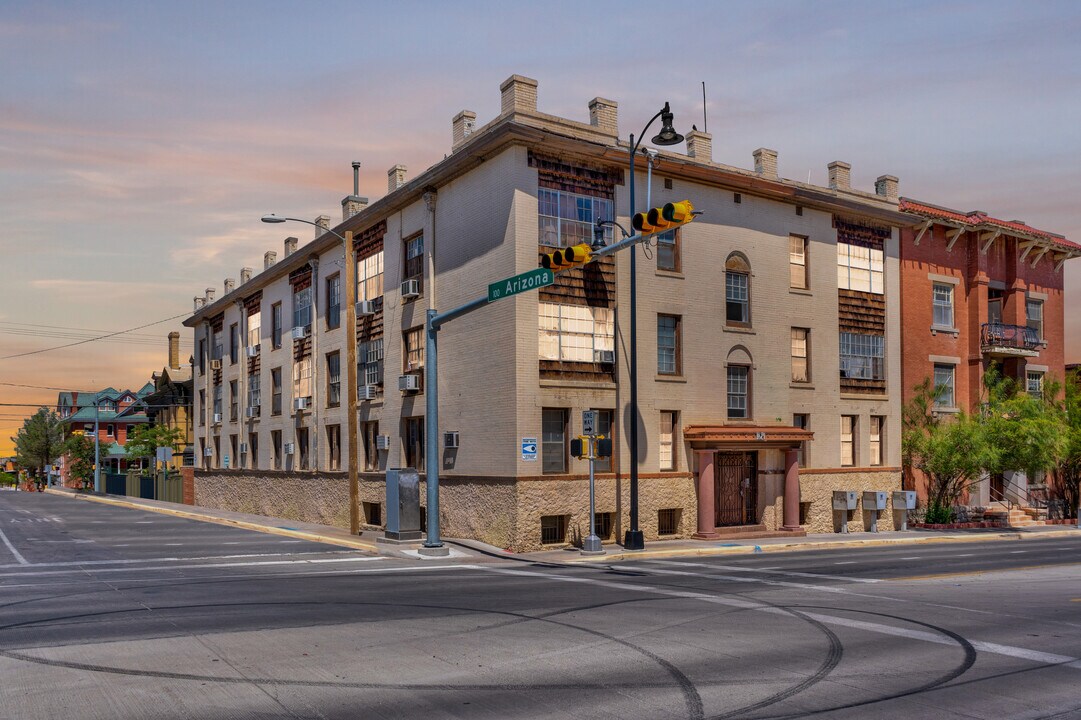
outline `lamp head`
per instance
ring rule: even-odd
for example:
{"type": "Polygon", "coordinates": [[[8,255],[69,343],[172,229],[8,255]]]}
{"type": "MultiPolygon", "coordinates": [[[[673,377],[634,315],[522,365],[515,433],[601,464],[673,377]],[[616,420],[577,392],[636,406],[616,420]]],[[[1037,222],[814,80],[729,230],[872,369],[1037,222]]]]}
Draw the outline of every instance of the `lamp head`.
{"type": "Polygon", "coordinates": [[[675,131],[672,124],[675,115],[670,111],[670,107],[667,101],[661,113],[662,127],[660,131],[652,140],[653,144],[663,146],[669,146],[677,144],[684,141],[684,136],[675,131]]]}
{"type": "Polygon", "coordinates": [[[274,224],[277,223],[282,223],[286,222],[286,218],[279,217],[272,214],[267,214],[269,215],[265,215],[261,218],[261,222],[274,224]]]}

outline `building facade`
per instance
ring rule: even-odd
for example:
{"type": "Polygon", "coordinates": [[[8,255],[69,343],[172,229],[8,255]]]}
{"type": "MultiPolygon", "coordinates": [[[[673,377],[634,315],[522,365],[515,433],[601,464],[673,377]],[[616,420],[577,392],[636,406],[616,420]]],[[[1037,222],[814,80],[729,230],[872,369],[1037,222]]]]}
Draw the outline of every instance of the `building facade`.
{"type": "Polygon", "coordinates": [[[168,335],[168,364],[152,376],[154,391],[143,398],[147,417],[152,425],[170,428],[179,432],[180,441],[173,447],[174,452],[170,467],[175,468],[195,465],[192,419],[192,358],[186,366],[181,366],[179,345],[180,333],[174,331],[168,335]]]}
{"type": "MultiPolygon", "coordinates": [[[[901,234],[901,309],[904,331],[904,355],[902,364],[903,398],[906,403],[916,394],[918,385],[928,379],[940,392],[934,410],[946,414],[977,411],[981,400],[984,374],[993,367],[1032,394],[1041,394],[1046,380],[1064,381],[1064,263],[1081,254],[1081,247],[1060,235],[1040,230],[1018,220],[1002,221],[981,211],[961,212],[902,197],[899,208],[915,220],[901,234]]],[[[985,478],[970,498],[972,504],[983,505],[1006,500],[1023,505],[1030,480],[1021,472],[985,478]]],[[[912,474],[905,483],[925,495],[923,479],[912,474]]]]}
{"type": "MultiPolygon", "coordinates": [[[[144,398],[154,391],[154,386],[148,383],[137,391],[115,389],[111,387],[95,393],[84,393],[73,391],[59,393],[56,410],[66,428],[66,435],[83,434],[93,439],[96,424],[102,472],[120,473],[130,468],[125,447],[129,433],[134,427],[148,423],[144,398]]],[[[79,486],[77,482],[70,478],[67,458],[63,455],[60,459],[60,480],[66,486],[79,486]]]]}
{"type": "MultiPolygon", "coordinates": [[[[867,528],[870,513],[834,514],[832,491],[900,489],[901,303],[899,239],[910,218],[898,212],[897,179],[883,175],[872,192],[853,189],[846,163],[831,163],[829,188],[780,178],[776,152],[759,148],[748,170],[712,162],[711,136],[693,130],[685,154],[663,152],[638,164],[635,192],[652,206],[689,198],[704,215],[637,252],[639,417],[629,415],[630,267],[627,252],[560,274],[555,285],[507,298],[446,324],[439,334],[440,431],[455,432],[457,442],[425,449],[424,326],[427,309],[447,310],[486,294],[489,283],[538,267],[538,254],[593,239],[595,221],[612,219],[629,228],[628,147],[619,140],[617,103],[596,97],[589,105],[589,123],[540,113],[535,80],[512,75],[502,86],[502,114],[481,128],[468,110],[453,118],[451,154],[410,182],[402,165],[388,171],[388,194],[372,204],[350,195],[334,232],[352,237],[357,255],[357,325],[343,328],[344,248],[322,216],[314,240],[299,248],[295,237],[285,240],[283,259],[267,252],[262,273],[241,272],[241,284],[226,280],[222,299],[209,289],[185,323],[194,330],[195,500],[202,504],[348,526],[346,342],[357,342],[360,495],[367,527],[381,525],[384,471],[391,467],[424,468],[424,452],[439,452],[442,532],[521,551],[572,543],[588,531],[588,464],[569,455],[570,440],[581,432],[581,411],[599,410],[600,432],[614,437],[614,456],[597,469],[598,534],[613,541],[628,528],[629,432],[639,433],[640,522],[646,538],[715,537],[729,527],[772,533],[867,528]]],[[[893,513],[880,512],[879,527],[892,527],[893,513]]]]}

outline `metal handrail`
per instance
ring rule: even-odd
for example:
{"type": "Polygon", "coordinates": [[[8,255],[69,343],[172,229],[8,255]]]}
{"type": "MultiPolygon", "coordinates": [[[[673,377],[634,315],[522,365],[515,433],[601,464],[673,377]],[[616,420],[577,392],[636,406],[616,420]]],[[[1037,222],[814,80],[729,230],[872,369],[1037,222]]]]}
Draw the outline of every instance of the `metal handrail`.
{"type": "Polygon", "coordinates": [[[1033,350],[1039,347],[1042,342],[1038,332],[1034,328],[997,322],[989,322],[981,325],[981,346],[1007,347],[1028,350],[1033,350]]]}
{"type": "Polygon", "coordinates": [[[1046,498],[1041,499],[1035,496],[1029,487],[1023,487],[1004,476],[1002,477],[1003,489],[999,494],[992,485],[989,489],[989,496],[992,502],[1006,502],[1008,510],[1013,510],[1014,504],[1006,490],[1012,487],[1015,491],[1015,495],[1023,498],[1028,507],[1033,507],[1038,510],[1043,509],[1047,509],[1047,502],[1046,498]],[[997,493],[999,497],[994,497],[997,493]]]}

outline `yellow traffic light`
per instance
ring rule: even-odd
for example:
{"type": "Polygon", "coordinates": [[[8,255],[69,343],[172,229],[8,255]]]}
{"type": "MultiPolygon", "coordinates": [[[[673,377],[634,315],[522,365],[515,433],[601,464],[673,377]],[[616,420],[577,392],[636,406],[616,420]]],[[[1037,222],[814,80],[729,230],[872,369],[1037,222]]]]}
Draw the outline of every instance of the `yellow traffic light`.
{"type": "Polygon", "coordinates": [[[673,203],[668,203],[661,207],[653,208],[648,211],[635,214],[632,219],[632,225],[636,231],[645,236],[670,230],[692,221],[696,214],[690,201],[682,201],[673,203]]]}
{"type": "Polygon", "coordinates": [[[592,247],[587,243],[581,243],[576,245],[541,256],[541,266],[554,271],[560,271],[588,263],[592,260],[592,247]]]}

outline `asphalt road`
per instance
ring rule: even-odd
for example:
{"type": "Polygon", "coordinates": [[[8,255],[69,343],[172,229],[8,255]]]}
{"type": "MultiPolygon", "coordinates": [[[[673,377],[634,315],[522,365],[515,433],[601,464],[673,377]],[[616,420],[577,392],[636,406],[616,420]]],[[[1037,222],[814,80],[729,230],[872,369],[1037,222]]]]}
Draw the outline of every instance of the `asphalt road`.
{"type": "Polygon", "coordinates": [[[1081,718],[1081,538],[924,545],[704,558],[646,560],[601,566],[541,564],[474,557],[439,560],[397,560],[243,530],[48,495],[2,492],[0,496],[0,718],[799,718],[1081,718]]]}

